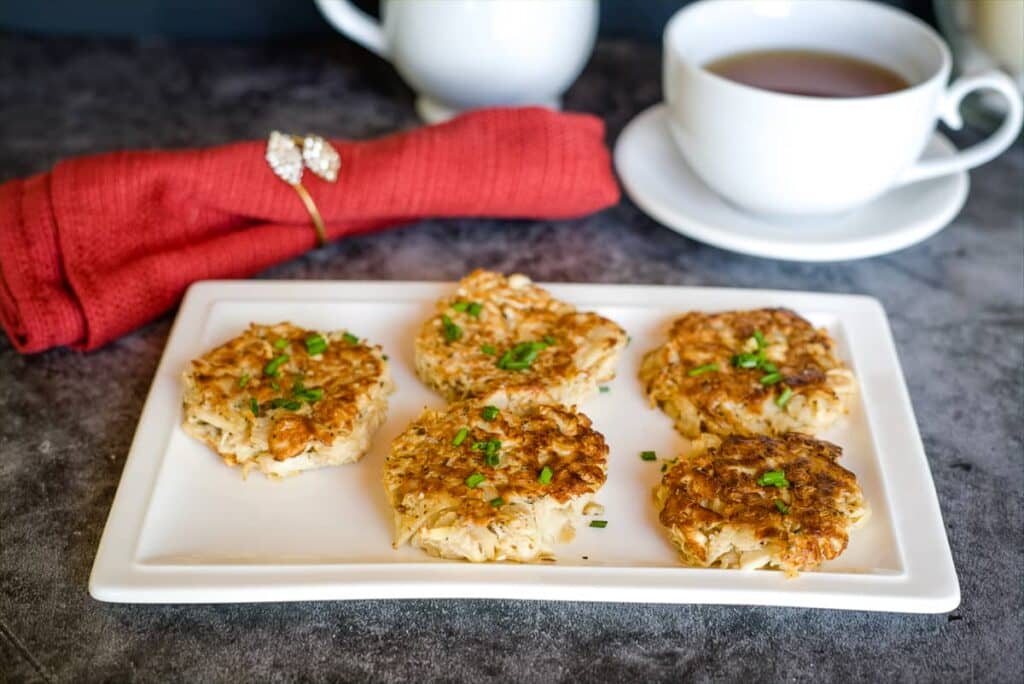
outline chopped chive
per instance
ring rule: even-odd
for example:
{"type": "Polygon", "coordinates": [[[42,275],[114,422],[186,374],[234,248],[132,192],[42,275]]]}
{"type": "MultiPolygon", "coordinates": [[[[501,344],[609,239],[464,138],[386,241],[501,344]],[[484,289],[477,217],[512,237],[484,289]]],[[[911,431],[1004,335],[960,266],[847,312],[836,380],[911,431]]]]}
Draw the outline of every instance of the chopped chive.
{"type": "Polygon", "coordinates": [[[485,344],[481,346],[481,350],[484,354],[491,355],[496,355],[497,351],[496,351],[495,347],[489,344],[485,344]]]}
{"type": "Polygon", "coordinates": [[[552,481],[553,475],[553,471],[548,466],[544,466],[540,472],[538,477],[538,481],[542,484],[547,485],[552,481]]]}
{"type": "Polygon", "coordinates": [[[293,395],[299,399],[312,403],[320,400],[323,396],[323,388],[303,388],[300,382],[297,387],[293,388],[293,395]]]}
{"type": "Polygon", "coordinates": [[[611,390],[611,388],[607,386],[599,386],[599,392],[602,393],[609,393],[611,390]]]}
{"type": "Polygon", "coordinates": [[[556,345],[557,341],[555,337],[549,334],[543,337],[542,340],[546,345],[551,346],[556,345]]]}
{"type": "Polygon", "coordinates": [[[488,466],[495,467],[500,464],[500,455],[496,452],[492,453],[486,453],[485,458],[485,462],[488,466]]]}
{"type": "Polygon", "coordinates": [[[505,504],[505,500],[500,496],[490,500],[489,503],[492,507],[499,508],[505,504]]]}
{"type": "Polygon", "coordinates": [[[753,333],[753,338],[755,339],[758,349],[763,349],[766,345],[765,339],[763,333],[759,330],[755,330],[753,333]]]}
{"type": "Polygon", "coordinates": [[[475,472],[466,478],[465,483],[468,488],[475,488],[487,479],[482,473],[475,472]]]}
{"type": "Polygon", "coordinates": [[[783,375],[778,372],[773,372],[760,377],[760,383],[764,385],[771,385],[775,384],[779,382],[783,379],[783,375]]]}
{"type": "Polygon", "coordinates": [[[783,470],[771,470],[764,472],[757,481],[758,486],[773,486],[779,488],[787,488],[790,484],[786,478],[783,470]]]}
{"type": "Polygon", "coordinates": [[[247,372],[240,377],[238,384],[239,388],[245,388],[250,380],[250,376],[247,372]]]}
{"type": "Polygon", "coordinates": [[[343,335],[343,340],[350,345],[354,345],[359,343],[359,338],[350,332],[346,331],[343,335]]]}
{"type": "Polygon", "coordinates": [[[455,311],[460,313],[465,312],[469,306],[469,302],[463,301],[458,301],[453,304],[451,308],[455,311]]]}
{"type": "Polygon", "coordinates": [[[276,391],[280,391],[280,385],[276,381],[272,381],[270,384],[272,389],[276,391]]]}
{"type": "Polygon", "coordinates": [[[640,454],[641,459],[645,461],[655,461],[657,457],[655,451],[651,450],[643,451],[640,454]]]}
{"type": "Polygon", "coordinates": [[[270,377],[276,377],[278,372],[279,367],[288,361],[290,357],[286,354],[282,354],[273,358],[273,359],[266,364],[263,370],[264,374],[270,377]]]}
{"type": "Polygon", "coordinates": [[[469,434],[468,428],[462,427],[457,433],[452,442],[452,445],[458,447],[465,441],[469,434]]]}
{"type": "Polygon", "coordinates": [[[783,501],[779,499],[775,499],[774,502],[775,506],[781,514],[786,515],[789,511],[789,507],[783,501]]]}
{"type": "Polygon", "coordinates": [[[482,311],[482,305],[477,302],[471,302],[468,306],[466,312],[474,318],[479,318],[482,311]]]}
{"type": "Polygon", "coordinates": [[[732,356],[732,366],[748,369],[756,368],[759,364],[758,359],[756,354],[748,353],[742,353],[732,356]]]}
{"type": "Polygon", "coordinates": [[[782,392],[775,402],[777,406],[781,408],[785,406],[790,399],[793,393],[792,389],[788,386],[784,386],[782,392]]]}
{"type": "Polygon", "coordinates": [[[446,315],[442,315],[442,322],[443,334],[447,342],[452,342],[461,338],[463,333],[462,329],[457,325],[446,315]]]}
{"type": "Polygon", "coordinates": [[[301,408],[301,404],[299,401],[280,398],[275,398],[271,400],[271,405],[275,408],[282,408],[293,411],[297,410],[301,408]]]}
{"type": "Polygon", "coordinates": [[[288,345],[288,340],[283,338],[277,340],[274,344],[274,348],[280,350],[286,348],[288,345]]]}
{"type": "Polygon", "coordinates": [[[606,520],[592,520],[589,524],[590,527],[597,528],[602,528],[602,529],[607,527],[608,521],[606,520]]]}
{"type": "Polygon", "coordinates": [[[711,363],[696,367],[688,371],[688,377],[696,377],[708,372],[715,372],[719,370],[719,367],[717,363],[711,363]]]}
{"type": "Polygon", "coordinates": [[[763,362],[760,366],[761,370],[765,371],[767,373],[774,373],[779,371],[776,365],[770,362],[763,362]]]}
{"type": "Polygon", "coordinates": [[[487,445],[487,442],[475,442],[471,444],[471,449],[475,451],[480,451],[485,449],[487,445]]]}
{"type": "Polygon", "coordinates": [[[307,351],[309,355],[314,356],[323,353],[327,348],[328,344],[325,338],[319,334],[314,334],[309,336],[304,340],[307,351]]]}
{"type": "Polygon", "coordinates": [[[482,418],[487,421],[492,421],[498,416],[500,411],[496,406],[489,405],[484,407],[481,411],[482,418]]]}
{"type": "Polygon", "coordinates": [[[259,416],[259,404],[255,398],[250,398],[249,406],[254,416],[259,416]]]}
{"type": "Polygon", "coordinates": [[[661,466],[661,472],[666,472],[668,468],[669,463],[663,463],[661,466]]]}
{"type": "Polygon", "coordinates": [[[523,370],[530,367],[540,353],[549,346],[543,342],[524,342],[516,345],[511,349],[505,352],[496,364],[499,368],[505,370],[523,370]]]}
{"type": "Polygon", "coordinates": [[[387,361],[389,360],[389,356],[387,354],[383,354],[385,355],[382,355],[382,360],[387,361]]]}

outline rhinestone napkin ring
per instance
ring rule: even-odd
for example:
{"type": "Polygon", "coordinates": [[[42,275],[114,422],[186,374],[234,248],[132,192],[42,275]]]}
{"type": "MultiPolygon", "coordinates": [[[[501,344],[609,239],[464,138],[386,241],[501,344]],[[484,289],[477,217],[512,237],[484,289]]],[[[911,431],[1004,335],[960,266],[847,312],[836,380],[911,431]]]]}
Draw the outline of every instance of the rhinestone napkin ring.
{"type": "Polygon", "coordinates": [[[324,245],[327,240],[326,232],[323,220],[310,194],[301,183],[304,169],[308,169],[317,176],[328,182],[336,182],[341,163],[340,155],[327,140],[319,136],[313,135],[299,136],[272,131],[268,139],[265,158],[275,174],[295,189],[310,215],[316,234],[318,247],[324,245]]]}

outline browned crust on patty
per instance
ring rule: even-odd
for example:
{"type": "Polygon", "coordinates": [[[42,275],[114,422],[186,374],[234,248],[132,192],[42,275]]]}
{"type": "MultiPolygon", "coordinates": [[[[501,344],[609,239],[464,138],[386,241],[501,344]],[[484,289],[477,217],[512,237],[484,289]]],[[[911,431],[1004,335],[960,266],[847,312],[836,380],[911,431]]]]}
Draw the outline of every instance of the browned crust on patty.
{"type": "Polygon", "coordinates": [[[536,500],[547,496],[563,504],[575,497],[594,493],[605,483],[608,448],[602,435],[592,428],[589,418],[572,410],[549,405],[522,405],[502,408],[494,421],[484,420],[481,413],[485,403],[465,400],[441,410],[428,409],[395,439],[385,465],[385,483],[392,505],[401,513],[408,498],[436,498],[448,501],[460,519],[477,525],[502,517],[506,511],[489,503],[499,496],[507,502],[536,500]],[[483,451],[472,446],[495,439],[501,443],[498,466],[487,465],[483,451]],[[545,465],[553,471],[551,481],[546,486],[537,480],[545,465]],[[483,475],[485,480],[475,488],[468,487],[465,480],[475,473],[483,475]],[[459,446],[452,444],[462,428],[468,429],[468,435],[459,446]]]}
{"type": "Polygon", "coordinates": [[[671,323],[665,344],[645,354],[641,365],[640,378],[651,404],[660,406],[676,420],[677,427],[686,437],[697,437],[702,431],[720,435],[737,434],[775,434],[793,430],[812,432],[823,429],[847,408],[855,386],[852,374],[835,353],[835,343],[827,331],[815,328],[795,312],[781,307],[716,313],[688,312],[671,323]],[[735,367],[732,362],[737,354],[756,351],[755,331],[761,331],[766,341],[765,354],[782,378],[774,384],[763,384],[764,370],[735,367]],[[691,376],[691,371],[712,364],[718,369],[691,376]],[[776,403],[788,387],[789,400],[781,408],[776,403]]]}
{"type": "Polygon", "coordinates": [[[435,314],[424,323],[416,341],[416,368],[419,378],[450,401],[489,396],[497,391],[528,398],[539,403],[574,405],[596,390],[598,384],[614,377],[614,364],[620,350],[625,347],[627,336],[617,324],[595,313],[578,311],[571,305],[555,298],[521,274],[505,275],[476,269],[460,281],[455,292],[437,302],[435,314]],[[501,356],[520,343],[540,342],[547,338],[550,342],[527,368],[512,370],[499,368],[501,356]],[[445,339],[445,316],[461,331],[457,340],[445,339]],[[478,315],[456,310],[455,305],[472,303],[481,305],[478,315]],[[487,354],[485,347],[493,348],[493,353],[487,354]]]}
{"type": "Polygon", "coordinates": [[[695,565],[714,564],[716,559],[709,556],[709,535],[719,532],[741,531],[750,533],[772,553],[777,566],[791,572],[816,568],[822,561],[835,559],[847,547],[849,530],[864,513],[865,508],[860,488],[853,473],[837,464],[843,450],[837,445],[802,434],[790,433],[775,438],[734,436],[725,438],[720,446],[680,461],[666,472],[656,498],[662,503],[659,515],[660,524],[673,531],[684,562],[695,565]],[[789,485],[783,488],[758,483],[764,472],[782,470],[789,485]]]}

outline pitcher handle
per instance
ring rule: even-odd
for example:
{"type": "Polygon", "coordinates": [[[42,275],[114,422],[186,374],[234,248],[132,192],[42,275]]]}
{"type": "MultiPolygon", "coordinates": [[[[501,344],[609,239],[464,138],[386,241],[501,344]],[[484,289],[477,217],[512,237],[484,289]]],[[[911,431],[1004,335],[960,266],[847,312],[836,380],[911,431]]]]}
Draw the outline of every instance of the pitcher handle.
{"type": "Polygon", "coordinates": [[[384,32],[380,23],[373,18],[356,7],[348,0],[315,0],[318,7],[326,19],[338,30],[356,42],[385,59],[389,59],[389,49],[384,32]]]}
{"type": "Polygon", "coordinates": [[[965,170],[984,164],[1002,153],[1013,143],[1021,129],[1024,112],[1021,93],[1011,78],[999,71],[991,71],[979,75],[959,78],[948,89],[941,104],[940,119],[954,129],[962,129],[963,123],[959,110],[962,100],[971,92],[982,89],[992,89],[1003,95],[1009,104],[1006,115],[1000,127],[986,139],[950,157],[920,161],[905,171],[896,184],[901,185],[965,170]]]}

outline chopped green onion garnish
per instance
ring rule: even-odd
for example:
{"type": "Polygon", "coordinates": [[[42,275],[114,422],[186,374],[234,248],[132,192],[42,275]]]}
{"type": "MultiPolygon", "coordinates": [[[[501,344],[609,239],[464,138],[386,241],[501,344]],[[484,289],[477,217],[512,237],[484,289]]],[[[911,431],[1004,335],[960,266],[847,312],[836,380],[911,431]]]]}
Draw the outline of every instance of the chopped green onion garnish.
{"type": "Polygon", "coordinates": [[[505,352],[499,360],[497,366],[504,370],[522,370],[528,368],[536,359],[540,352],[549,346],[544,342],[524,342],[516,345],[511,349],[505,352]]]}
{"type": "Polygon", "coordinates": [[[732,357],[732,362],[733,366],[742,368],[751,369],[758,367],[758,359],[756,354],[748,353],[740,353],[732,357]]]}
{"type": "Polygon", "coordinates": [[[350,345],[354,345],[359,343],[359,338],[353,334],[349,332],[345,332],[343,335],[343,340],[350,345]]]}
{"type": "Polygon", "coordinates": [[[252,412],[254,416],[259,416],[259,404],[255,398],[251,398],[249,405],[252,412]]]}
{"type": "Polygon", "coordinates": [[[753,334],[753,338],[755,339],[758,349],[763,349],[766,345],[765,339],[763,333],[759,330],[755,330],[753,334]]]}
{"type": "Polygon", "coordinates": [[[782,392],[775,402],[778,407],[783,408],[790,399],[793,393],[792,388],[785,386],[782,392]]]}
{"type": "Polygon", "coordinates": [[[784,515],[789,512],[789,507],[783,501],[779,499],[775,499],[774,503],[779,512],[784,515]]]}
{"type": "Polygon", "coordinates": [[[277,340],[274,344],[275,349],[281,350],[288,346],[288,340],[283,338],[277,340]]]}
{"type": "Polygon", "coordinates": [[[479,318],[482,311],[482,305],[477,302],[473,302],[468,305],[466,312],[474,318],[479,318]]]}
{"type": "Polygon", "coordinates": [[[488,405],[481,410],[481,414],[484,420],[488,421],[492,421],[499,415],[499,411],[498,407],[494,406],[488,405]]]}
{"type": "Polygon", "coordinates": [[[763,473],[761,477],[757,480],[757,484],[761,486],[773,486],[779,488],[784,488],[788,487],[790,483],[786,480],[785,475],[783,470],[771,470],[763,473]]]}
{"type": "Polygon", "coordinates": [[[661,466],[661,472],[666,472],[668,468],[669,463],[663,463],[661,466]]]}
{"type": "Polygon", "coordinates": [[[471,450],[478,451],[483,450],[487,447],[487,442],[474,442],[471,446],[471,450]]]}
{"type": "Polygon", "coordinates": [[[389,356],[387,354],[383,354],[385,355],[382,355],[382,360],[387,361],[389,360],[389,356]]]}
{"type": "Polygon", "coordinates": [[[688,371],[688,376],[695,377],[708,372],[715,372],[719,370],[719,367],[717,363],[712,363],[696,367],[688,371]]]}
{"type": "Polygon", "coordinates": [[[640,454],[641,459],[645,461],[655,461],[657,457],[655,451],[650,450],[646,451],[642,451],[640,454]]]}
{"type": "Polygon", "coordinates": [[[272,381],[270,384],[272,389],[276,391],[280,391],[280,385],[276,381],[272,381]]]}
{"type": "Polygon", "coordinates": [[[240,377],[238,384],[239,388],[243,388],[246,387],[250,380],[250,376],[247,372],[240,377]]]}
{"type": "Polygon", "coordinates": [[[548,466],[544,466],[539,474],[538,478],[538,482],[545,485],[549,484],[552,480],[553,476],[553,471],[548,466]]]}
{"type": "Polygon", "coordinates": [[[494,467],[500,465],[500,455],[496,452],[492,453],[486,453],[485,457],[485,461],[488,466],[494,467]]]}
{"type": "Polygon", "coordinates": [[[294,400],[290,400],[282,398],[275,398],[271,400],[271,405],[275,408],[282,408],[294,411],[301,408],[301,402],[294,400]]]}
{"type": "Polygon", "coordinates": [[[328,344],[325,338],[319,334],[313,334],[305,339],[305,345],[309,355],[315,355],[322,354],[327,348],[328,344]]]}
{"type": "Polygon", "coordinates": [[[610,387],[601,385],[603,386],[599,386],[599,392],[602,393],[609,393],[610,391],[610,387]]]}
{"type": "Polygon", "coordinates": [[[323,388],[305,388],[298,382],[293,389],[293,394],[299,399],[312,403],[320,400],[323,396],[323,388]]]}
{"type": "Polygon", "coordinates": [[[606,520],[592,520],[589,524],[590,527],[597,528],[606,528],[608,523],[606,520]]]}
{"type": "Polygon", "coordinates": [[[546,345],[550,346],[554,346],[557,341],[552,335],[548,334],[543,337],[542,340],[546,345]]]}
{"type": "Polygon", "coordinates": [[[504,505],[505,503],[504,499],[500,496],[490,500],[489,503],[492,507],[498,508],[504,505]]]}
{"type": "Polygon", "coordinates": [[[263,370],[264,374],[270,377],[276,377],[280,366],[288,361],[290,357],[286,354],[282,354],[273,358],[273,359],[266,364],[263,370]]]}
{"type": "Polygon", "coordinates": [[[452,442],[452,446],[459,446],[465,441],[469,434],[469,428],[462,427],[457,433],[452,442]]]}
{"type": "Polygon", "coordinates": [[[767,373],[774,373],[778,371],[778,369],[776,365],[772,363],[768,362],[762,362],[760,366],[761,370],[765,371],[767,373]]]}
{"type": "Polygon", "coordinates": [[[449,343],[460,339],[463,333],[462,329],[457,325],[446,315],[442,315],[442,325],[444,337],[449,343]]]}
{"type": "Polygon", "coordinates": [[[461,313],[466,311],[469,306],[469,302],[463,301],[458,301],[452,305],[452,309],[457,312],[461,313]]]}
{"type": "Polygon", "coordinates": [[[783,379],[783,375],[778,372],[773,372],[760,377],[760,383],[764,385],[770,385],[775,384],[779,382],[783,379]]]}
{"type": "Polygon", "coordinates": [[[489,455],[493,454],[497,454],[501,447],[501,441],[491,439],[486,443],[484,448],[485,454],[489,455]]]}
{"type": "Polygon", "coordinates": [[[475,472],[466,478],[465,483],[468,488],[475,488],[487,479],[482,473],[475,472]]]}
{"type": "Polygon", "coordinates": [[[495,347],[489,344],[485,344],[481,346],[481,350],[484,354],[491,355],[496,355],[497,351],[495,347]]]}

